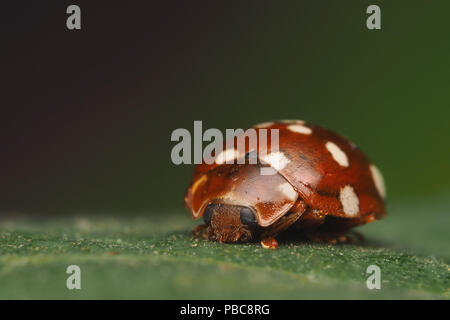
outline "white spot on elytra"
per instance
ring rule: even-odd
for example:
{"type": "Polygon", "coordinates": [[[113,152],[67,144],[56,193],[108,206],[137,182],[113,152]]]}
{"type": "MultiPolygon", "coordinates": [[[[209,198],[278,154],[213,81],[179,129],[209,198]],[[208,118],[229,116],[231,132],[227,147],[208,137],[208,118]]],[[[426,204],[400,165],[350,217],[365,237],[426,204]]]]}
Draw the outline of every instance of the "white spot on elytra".
{"type": "Polygon", "coordinates": [[[227,149],[218,154],[218,155],[215,160],[216,163],[219,164],[228,163],[235,159],[239,156],[239,152],[237,150],[233,149],[227,149]]]}
{"type": "Polygon", "coordinates": [[[347,155],[335,144],[332,142],[327,142],[326,145],[327,150],[329,151],[334,159],[338,164],[342,166],[347,167],[349,166],[349,163],[347,155]]]}
{"type": "Polygon", "coordinates": [[[352,217],[356,216],[359,212],[359,199],[354,190],[352,186],[348,185],[347,185],[341,189],[340,192],[339,198],[343,208],[344,213],[349,216],[352,217]]]}
{"type": "Polygon", "coordinates": [[[289,120],[281,120],[278,122],[285,123],[290,123],[303,124],[306,122],[302,120],[291,120],[287,119],[289,120]]]}
{"type": "Polygon", "coordinates": [[[312,133],[312,129],[303,125],[297,124],[293,125],[291,125],[287,126],[287,129],[293,132],[299,133],[302,134],[306,134],[308,135],[312,133]]]}
{"type": "Polygon", "coordinates": [[[268,154],[261,157],[261,161],[265,162],[278,171],[279,171],[285,168],[286,166],[290,161],[282,152],[274,152],[269,154],[268,154]]]}
{"type": "Polygon", "coordinates": [[[384,199],[386,195],[386,191],[383,177],[381,173],[375,165],[371,164],[370,167],[371,174],[378,192],[379,192],[380,196],[384,199]]]}
{"type": "Polygon", "coordinates": [[[266,128],[271,126],[275,123],[273,122],[263,122],[265,123],[261,123],[254,126],[254,127],[259,128],[266,128]]]}
{"type": "Polygon", "coordinates": [[[297,198],[297,193],[290,184],[291,183],[286,182],[285,183],[278,185],[277,190],[279,191],[289,199],[293,201],[295,201],[297,198]]]}

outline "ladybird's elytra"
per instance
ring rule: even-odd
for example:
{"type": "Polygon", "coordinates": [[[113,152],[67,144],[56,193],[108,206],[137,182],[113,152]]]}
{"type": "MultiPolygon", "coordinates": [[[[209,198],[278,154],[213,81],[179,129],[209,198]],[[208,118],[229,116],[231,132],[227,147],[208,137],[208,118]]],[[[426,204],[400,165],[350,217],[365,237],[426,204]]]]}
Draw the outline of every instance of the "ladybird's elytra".
{"type": "MultiPolygon", "coordinates": [[[[269,129],[279,129],[279,147],[277,152],[264,152],[256,150],[258,160],[257,164],[228,164],[220,159],[211,164],[204,163],[196,165],[192,181],[186,193],[185,204],[194,219],[200,218],[206,210],[208,214],[205,224],[197,227],[193,232],[214,241],[227,242],[243,242],[259,240],[264,248],[276,248],[278,244],[274,237],[287,230],[300,234],[314,241],[324,241],[329,243],[346,242],[352,240],[345,235],[350,228],[380,219],[386,215],[384,202],[385,189],[383,178],[380,172],[354,144],[341,136],[323,128],[298,120],[269,122],[254,126],[254,130],[269,129]],[[261,175],[261,166],[274,168],[275,175],[261,175]]],[[[230,154],[236,161],[240,153],[229,149],[218,156],[226,155],[229,161],[230,154]]],[[[252,150],[245,149],[245,154],[252,150]]]]}

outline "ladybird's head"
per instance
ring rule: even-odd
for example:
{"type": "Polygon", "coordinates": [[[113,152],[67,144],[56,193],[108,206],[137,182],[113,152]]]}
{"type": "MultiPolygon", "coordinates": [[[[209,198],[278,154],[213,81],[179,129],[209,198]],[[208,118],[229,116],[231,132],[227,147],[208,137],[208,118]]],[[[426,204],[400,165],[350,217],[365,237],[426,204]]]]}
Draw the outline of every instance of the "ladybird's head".
{"type": "Polygon", "coordinates": [[[258,225],[253,210],[248,207],[224,204],[209,204],[206,208],[203,214],[203,218],[208,227],[206,232],[210,240],[229,243],[232,242],[247,242],[253,239],[257,231],[258,225]]]}

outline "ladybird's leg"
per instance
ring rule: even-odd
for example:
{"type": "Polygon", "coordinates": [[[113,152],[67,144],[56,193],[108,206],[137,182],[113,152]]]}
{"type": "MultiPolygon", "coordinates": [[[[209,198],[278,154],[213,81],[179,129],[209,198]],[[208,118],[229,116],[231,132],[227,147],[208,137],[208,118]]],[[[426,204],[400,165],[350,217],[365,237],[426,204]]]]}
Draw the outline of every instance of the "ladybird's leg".
{"type": "Polygon", "coordinates": [[[364,241],[364,237],[360,234],[354,231],[349,232],[347,231],[337,232],[339,231],[315,231],[317,232],[307,234],[308,240],[319,243],[336,244],[355,244],[360,243],[364,241]]]}
{"type": "Polygon", "coordinates": [[[322,227],[325,223],[328,214],[325,210],[314,209],[310,208],[308,211],[303,214],[293,227],[299,232],[300,232],[310,241],[320,243],[337,243],[339,239],[342,241],[346,240],[339,234],[338,236],[335,232],[331,233],[329,230],[325,231],[322,227]]]}
{"type": "Polygon", "coordinates": [[[316,230],[321,226],[324,224],[326,217],[328,213],[322,210],[320,210],[309,208],[294,225],[293,228],[302,232],[312,232],[316,230]]]}
{"type": "Polygon", "coordinates": [[[343,218],[329,217],[327,222],[326,222],[320,227],[314,230],[310,230],[306,232],[306,235],[309,240],[320,243],[339,244],[337,243],[344,244],[346,243],[351,244],[359,243],[364,240],[363,236],[357,232],[353,231],[350,231],[351,228],[358,225],[363,224],[361,218],[357,218],[353,219],[343,218]]]}
{"type": "Polygon", "coordinates": [[[314,232],[306,233],[308,240],[318,243],[336,244],[339,243],[352,243],[351,238],[345,232],[341,233],[337,232],[323,231],[317,230],[314,232]]]}
{"type": "Polygon", "coordinates": [[[362,234],[352,229],[357,226],[365,224],[373,220],[373,215],[368,215],[357,218],[335,218],[331,221],[329,226],[323,226],[329,231],[330,235],[334,234],[337,235],[338,240],[340,239],[339,243],[351,243],[349,244],[361,243],[365,241],[365,239],[362,234]]]}
{"type": "Polygon", "coordinates": [[[264,230],[261,235],[261,244],[264,248],[275,249],[278,247],[278,243],[274,236],[285,230],[295,223],[302,215],[306,210],[307,206],[302,200],[298,200],[291,209],[289,213],[279,219],[273,224],[264,230]]]}
{"type": "Polygon", "coordinates": [[[208,225],[204,224],[202,224],[195,227],[192,232],[194,236],[198,236],[203,235],[201,236],[206,237],[207,233],[208,232],[205,232],[208,227],[208,225]]]}
{"type": "Polygon", "coordinates": [[[260,241],[262,247],[266,249],[277,249],[278,247],[278,241],[273,237],[267,237],[263,239],[262,238],[261,243],[260,241]]]}

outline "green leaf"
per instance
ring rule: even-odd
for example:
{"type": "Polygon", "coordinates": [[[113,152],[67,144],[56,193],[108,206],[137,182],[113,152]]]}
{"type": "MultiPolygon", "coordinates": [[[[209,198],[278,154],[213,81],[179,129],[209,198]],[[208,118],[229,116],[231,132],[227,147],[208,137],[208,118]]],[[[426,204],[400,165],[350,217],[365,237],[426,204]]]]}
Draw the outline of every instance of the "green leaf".
{"type": "Polygon", "coordinates": [[[284,242],[276,251],[263,249],[258,243],[235,245],[215,243],[192,237],[190,231],[197,223],[192,221],[187,212],[138,218],[114,218],[106,217],[34,220],[5,220],[1,223],[0,244],[0,298],[56,298],[61,299],[96,298],[177,299],[262,299],[345,298],[368,299],[449,298],[450,272],[448,197],[443,196],[419,201],[392,204],[387,219],[359,228],[368,241],[362,245],[322,245],[299,242],[284,242]],[[81,269],[81,290],[67,290],[66,285],[66,267],[77,264],[81,269]],[[381,290],[370,290],[366,287],[367,267],[373,264],[381,268],[381,290]]]}

